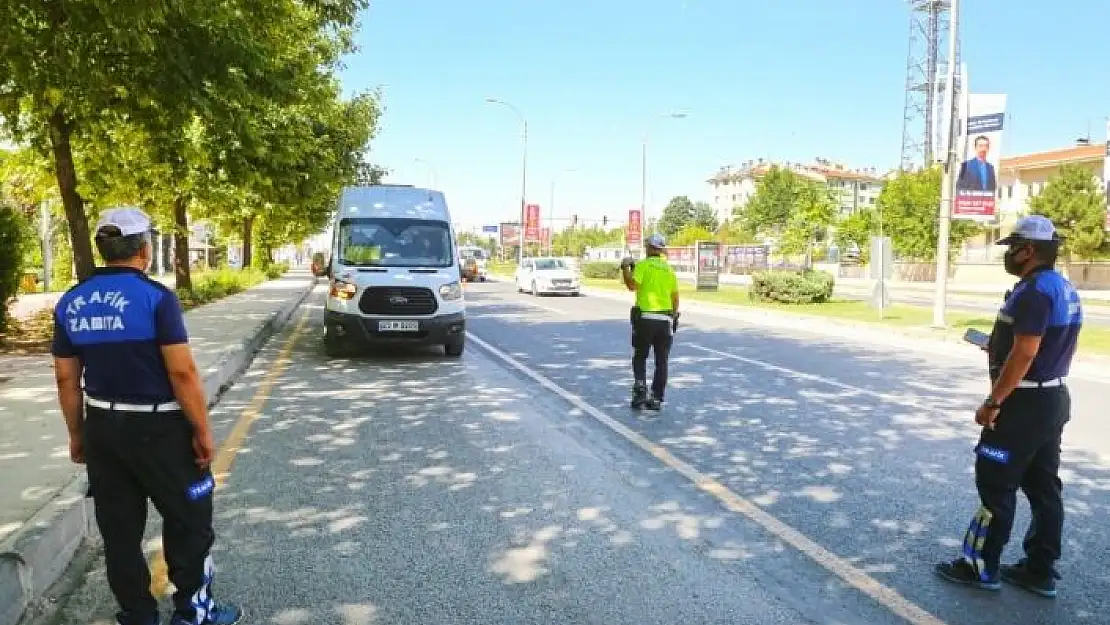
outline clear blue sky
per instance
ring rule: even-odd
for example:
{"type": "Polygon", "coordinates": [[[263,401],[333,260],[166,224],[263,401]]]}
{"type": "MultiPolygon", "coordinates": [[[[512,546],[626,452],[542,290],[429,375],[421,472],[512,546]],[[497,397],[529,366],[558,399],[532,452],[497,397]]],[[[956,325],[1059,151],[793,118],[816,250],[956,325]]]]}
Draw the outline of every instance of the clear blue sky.
{"type": "MultiPolygon", "coordinates": [[[[759,157],[800,161],[822,156],[857,167],[893,168],[899,163],[909,16],[907,2],[898,0],[372,0],[357,37],[361,50],[348,59],[343,78],[346,91],[381,87],[385,112],[373,149],[374,160],[394,170],[390,181],[423,185],[432,181],[446,192],[457,220],[471,225],[512,219],[519,210],[521,158],[520,123],[509,110],[483,101],[490,96],[511,102],[529,122],[529,201],[540,204],[547,222],[552,178],[563,169],[578,169],[559,176],[554,217],[623,219],[640,198],[640,140],[649,126],[649,213],[657,212],[670,196],[684,194],[702,200],[710,194],[704,180],[722,165],[759,157]],[[659,122],[657,116],[672,111],[688,112],[687,119],[659,122]]],[[[1089,131],[1096,142],[1104,139],[1110,92],[1106,65],[1110,44],[1097,33],[1110,19],[1108,0],[1067,0],[1050,6],[1028,0],[963,0],[962,19],[963,54],[973,92],[1008,94],[1008,126],[1002,148],[1006,155],[1066,146],[1089,131]]]]}

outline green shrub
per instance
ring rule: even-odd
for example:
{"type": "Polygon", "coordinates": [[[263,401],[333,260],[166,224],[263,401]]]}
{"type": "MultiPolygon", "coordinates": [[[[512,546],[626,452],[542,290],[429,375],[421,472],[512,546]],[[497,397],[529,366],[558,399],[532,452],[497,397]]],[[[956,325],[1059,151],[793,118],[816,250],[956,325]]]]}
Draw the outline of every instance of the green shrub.
{"type": "Polygon", "coordinates": [[[265,272],[266,278],[270,280],[278,279],[287,272],[289,272],[290,265],[286,262],[272,264],[266,267],[265,272]]]}
{"type": "Polygon", "coordinates": [[[582,264],[581,269],[581,274],[583,278],[599,279],[619,279],[621,275],[619,263],[599,261],[595,262],[590,262],[582,264]]]}
{"type": "Polygon", "coordinates": [[[23,275],[26,248],[35,237],[21,210],[0,204],[0,333],[8,326],[8,306],[11,300],[18,292],[23,275]]]}
{"type": "Polygon", "coordinates": [[[764,302],[774,302],[792,304],[825,303],[831,298],[835,284],[834,276],[828,272],[808,270],[804,271],[791,271],[774,270],[754,273],[749,295],[753,301],[764,302]]]}
{"type": "Polygon", "coordinates": [[[262,282],[267,279],[267,272],[250,268],[245,270],[223,269],[201,273],[194,277],[192,291],[178,288],[177,293],[184,308],[189,309],[240,293],[262,282]]]}

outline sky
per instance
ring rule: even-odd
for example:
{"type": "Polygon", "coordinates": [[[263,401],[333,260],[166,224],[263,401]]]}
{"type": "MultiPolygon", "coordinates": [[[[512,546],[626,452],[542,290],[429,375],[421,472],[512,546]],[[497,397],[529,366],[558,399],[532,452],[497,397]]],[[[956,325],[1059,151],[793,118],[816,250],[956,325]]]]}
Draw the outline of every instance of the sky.
{"type": "MultiPolygon", "coordinates": [[[[647,136],[648,215],[656,214],[672,195],[708,200],[712,189],[705,181],[722,166],[756,158],[808,162],[819,156],[854,167],[896,168],[900,160],[910,12],[906,0],[374,0],[361,17],[357,52],[348,58],[341,76],[346,93],[380,89],[384,113],[371,147],[372,160],[393,171],[386,181],[443,189],[456,221],[471,227],[519,218],[523,152],[521,120],[509,108],[485,102],[490,97],[510,103],[528,122],[527,200],[540,205],[542,220],[558,228],[576,213],[580,220],[623,220],[641,201],[641,144],[647,136]],[[682,120],[665,117],[675,112],[687,114],[682,120]]],[[[1001,148],[1004,156],[1065,147],[1084,135],[1103,142],[1110,108],[1110,80],[1104,60],[1110,55],[1110,40],[1100,36],[1101,25],[1110,22],[1110,1],[1067,0],[1049,5],[1031,0],[962,0],[960,34],[972,93],[1007,93],[1007,125],[1001,148]]]]}

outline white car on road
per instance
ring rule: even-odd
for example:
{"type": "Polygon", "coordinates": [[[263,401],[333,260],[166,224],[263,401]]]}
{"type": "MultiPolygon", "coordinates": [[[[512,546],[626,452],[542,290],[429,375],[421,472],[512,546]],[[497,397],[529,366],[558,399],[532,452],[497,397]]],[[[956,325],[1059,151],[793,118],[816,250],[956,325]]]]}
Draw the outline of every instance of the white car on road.
{"type": "Polygon", "coordinates": [[[515,281],[518,292],[527,291],[533,295],[552,294],[569,294],[575,296],[580,295],[580,282],[578,274],[574,269],[570,268],[564,260],[559,258],[542,257],[524,259],[521,266],[517,268],[515,275],[515,281]]]}

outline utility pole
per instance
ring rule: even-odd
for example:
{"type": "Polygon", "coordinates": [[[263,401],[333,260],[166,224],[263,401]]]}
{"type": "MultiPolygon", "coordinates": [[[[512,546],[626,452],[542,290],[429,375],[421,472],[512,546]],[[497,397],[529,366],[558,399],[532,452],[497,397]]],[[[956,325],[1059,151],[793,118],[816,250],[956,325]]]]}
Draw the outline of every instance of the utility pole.
{"type": "MultiPolygon", "coordinates": [[[[956,151],[957,121],[956,111],[959,100],[955,86],[958,42],[959,38],[959,0],[951,0],[950,16],[948,60],[946,75],[946,114],[949,122],[944,125],[947,130],[947,151],[942,172],[941,201],[939,219],[933,326],[939,328],[946,328],[946,302],[949,260],[951,220],[954,191],[953,177],[959,166],[958,156],[956,151]]],[[[961,89],[967,89],[967,85],[961,85],[961,89]]]]}

